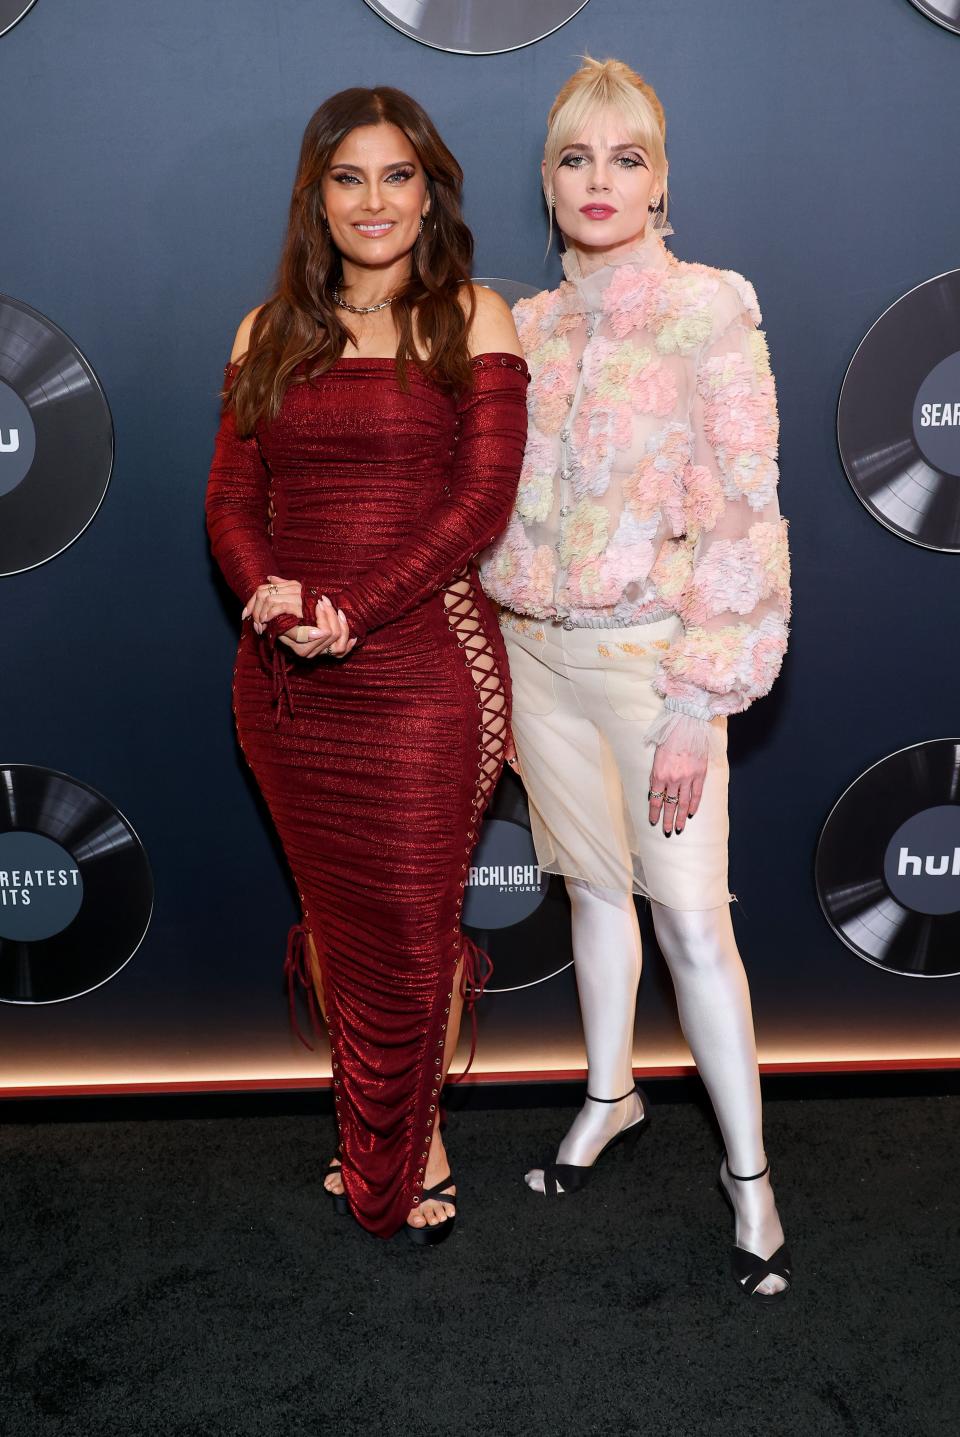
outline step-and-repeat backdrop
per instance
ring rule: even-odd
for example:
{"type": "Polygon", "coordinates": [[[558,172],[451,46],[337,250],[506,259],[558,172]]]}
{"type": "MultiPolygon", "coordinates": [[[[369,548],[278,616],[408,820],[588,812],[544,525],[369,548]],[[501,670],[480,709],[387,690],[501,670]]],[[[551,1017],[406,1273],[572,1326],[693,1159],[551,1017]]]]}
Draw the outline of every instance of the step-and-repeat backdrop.
{"type": "MultiPolygon", "coordinates": [[[[653,80],[668,110],[675,253],[747,274],[759,292],[781,400],[782,506],[791,520],[796,613],[790,654],[774,695],[731,722],[733,915],[751,979],[762,1061],[774,1068],[960,1064],[960,688],[956,661],[960,574],[960,127],[960,9],[951,3],[702,0],[215,0],[79,6],[0,0],[0,590],[4,631],[0,759],[0,1092],[304,1084],[327,1080],[327,1056],[290,1036],[280,966],[295,898],[267,819],[233,738],[229,691],[239,613],[209,561],[201,513],[222,369],[238,319],[266,295],[277,256],[300,133],[317,103],[344,84],[394,83],[424,101],[467,173],[466,214],[477,238],[477,275],[512,299],[559,282],[557,254],[544,259],[545,219],[537,175],[548,105],[582,53],[624,58],[653,80]]],[[[497,966],[481,1008],[478,1076],[565,1074],[583,1069],[563,885],[538,871],[521,785],[505,774],[471,868],[465,918],[497,966]]],[[[682,1071],[691,1063],[644,914],[646,948],[635,1061],[646,1072],[682,1071]]]]}

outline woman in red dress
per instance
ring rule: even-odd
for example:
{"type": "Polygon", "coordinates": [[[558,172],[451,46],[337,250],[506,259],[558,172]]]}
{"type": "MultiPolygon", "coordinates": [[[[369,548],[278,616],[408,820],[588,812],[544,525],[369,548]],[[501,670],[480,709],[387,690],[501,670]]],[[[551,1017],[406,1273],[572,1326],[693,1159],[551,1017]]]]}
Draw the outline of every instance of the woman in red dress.
{"type": "Polygon", "coordinates": [[[395,89],[341,91],[320,106],[305,130],[276,293],[241,324],[230,365],[207,495],[207,522],[214,556],[244,609],[234,680],[234,708],[241,745],[276,825],[300,893],[303,921],[290,931],[286,967],[321,997],[331,1047],[339,1152],[325,1185],[373,1233],[386,1238],[405,1226],[413,1241],[438,1242],[453,1228],[455,1187],[439,1130],[440,1092],[457,1038],[463,997],[482,985],[480,958],[460,930],[465,880],[480,821],[502,766],[509,700],[507,665],[496,618],[477,581],[473,558],[503,530],[512,509],[525,444],[527,371],[508,307],[494,293],[469,284],[472,239],[460,215],[462,172],[419,104],[395,89]]]}

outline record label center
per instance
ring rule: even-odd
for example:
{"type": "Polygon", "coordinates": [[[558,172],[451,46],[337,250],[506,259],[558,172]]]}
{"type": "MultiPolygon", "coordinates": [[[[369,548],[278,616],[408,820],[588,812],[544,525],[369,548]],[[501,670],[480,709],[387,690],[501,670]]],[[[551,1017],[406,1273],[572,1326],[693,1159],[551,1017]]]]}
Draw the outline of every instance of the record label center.
{"type": "Polygon", "coordinates": [[[82,876],[71,855],[59,844],[43,835],[23,831],[0,834],[0,937],[25,941],[37,941],[61,932],[73,921],[82,904],[84,891],[82,876]]]}
{"type": "Polygon", "coordinates": [[[529,830],[513,822],[499,819],[487,819],[468,874],[463,922],[480,929],[499,929],[519,923],[536,911],[545,897],[548,881],[539,868],[529,830]]]}
{"type": "Polygon", "coordinates": [[[914,433],[917,443],[926,459],[940,470],[952,475],[960,476],[960,350],[935,365],[919,389],[914,408],[914,433]]]}
{"type": "Polygon", "coordinates": [[[22,482],[29,472],[36,452],[36,438],[34,426],[28,408],[19,396],[11,387],[0,380],[0,495],[8,494],[22,482]]]}
{"type": "Polygon", "coordinates": [[[946,804],[933,807],[916,814],[900,826],[892,836],[884,859],[884,878],[894,897],[914,912],[929,914],[946,914],[960,911],[960,804],[946,804]]]}

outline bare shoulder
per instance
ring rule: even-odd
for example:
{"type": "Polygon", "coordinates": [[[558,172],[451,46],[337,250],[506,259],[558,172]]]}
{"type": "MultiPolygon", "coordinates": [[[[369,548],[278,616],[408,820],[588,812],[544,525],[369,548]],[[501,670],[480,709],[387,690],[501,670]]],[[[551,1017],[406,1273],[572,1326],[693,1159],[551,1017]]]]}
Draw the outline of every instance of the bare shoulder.
{"type": "Polygon", "coordinates": [[[473,356],[484,353],[510,353],[522,357],[523,353],[510,307],[497,292],[485,286],[472,284],[461,286],[461,302],[466,305],[468,298],[468,288],[474,297],[475,311],[468,339],[469,354],[473,356]]]}
{"type": "Polygon", "coordinates": [[[263,306],[259,306],[246,314],[239,327],[234,342],[230,358],[232,362],[238,362],[246,353],[249,347],[251,331],[256,318],[263,306]]]}

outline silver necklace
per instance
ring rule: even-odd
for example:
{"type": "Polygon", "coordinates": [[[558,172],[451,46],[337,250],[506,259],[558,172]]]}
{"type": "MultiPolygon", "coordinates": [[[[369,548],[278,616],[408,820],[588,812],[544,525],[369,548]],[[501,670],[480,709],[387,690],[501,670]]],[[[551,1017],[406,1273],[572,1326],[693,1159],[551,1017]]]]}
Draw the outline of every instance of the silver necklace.
{"type": "Polygon", "coordinates": [[[352,313],[359,314],[367,314],[379,311],[391,305],[396,296],[391,296],[376,304],[368,306],[355,306],[349,303],[340,296],[338,287],[335,286],[331,295],[338,306],[352,313]]]}

